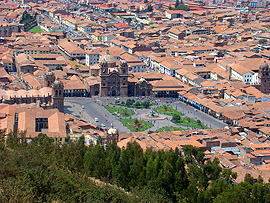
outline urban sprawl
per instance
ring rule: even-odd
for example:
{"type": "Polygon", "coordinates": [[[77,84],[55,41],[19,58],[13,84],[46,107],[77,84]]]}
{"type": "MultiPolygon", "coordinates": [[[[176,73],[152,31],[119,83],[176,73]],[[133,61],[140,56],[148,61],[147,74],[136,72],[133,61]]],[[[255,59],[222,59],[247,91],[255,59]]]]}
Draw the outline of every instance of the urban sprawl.
{"type": "Polygon", "coordinates": [[[78,141],[82,134],[85,138],[85,145],[95,144],[100,140],[105,144],[115,139],[120,148],[126,147],[128,143],[136,141],[145,152],[149,147],[153,150],[182,150],[185,145],[193,145],[206,154],[204,159],[211,160],[218,158],[221,167],[239,173],[235,183],[243,182],[246,172],[256,178],[260,176],[267,182],[270,177],[270,33],[270,19],[269,0],[214,0],[172,1],[156,0],[132,1],[118,0],[112,1],[98,0],[66,1],[33,0],[11,1],[0,1],[0,128],[5,129],[6,136],[11,132],[18,135],[24,130],[28,143],[41,132],[59,142],[78,141]]]}

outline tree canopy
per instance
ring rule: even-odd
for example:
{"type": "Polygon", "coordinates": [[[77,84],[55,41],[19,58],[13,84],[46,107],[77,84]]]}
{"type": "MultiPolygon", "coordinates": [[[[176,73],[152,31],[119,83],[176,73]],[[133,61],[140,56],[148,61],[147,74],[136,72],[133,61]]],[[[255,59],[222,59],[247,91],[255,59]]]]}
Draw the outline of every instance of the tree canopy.
{"type": "Polygon", "coordinates": [[[262,177],[254,178],[248,173],[245,177],[245,181],[239,184],[234,184],[237,174],[228,169],[222,170],[217,159],[212,160],[206,160],[204,154],[198,148],[190,146],[184,146],[182,152],[177,149],[168,151],[147,149],[145,153],[137,142],[129,143],[122,151],[115,142],[106,145],[106,147],[99,142],[88,147],[84,146],[85,140],[83,136],[76,142],[69,141],[63,144],[56,142],[51,138],[41,133],[29,143],[25,140],[23,133],[16,136],[9,134],[6,144],[4,140],[4,131],[0,131],[0,202],[50,202],[54,201],[61,202],[211,202],[254,202],[270,202],[269,183],[263,183],[262,177]]]}

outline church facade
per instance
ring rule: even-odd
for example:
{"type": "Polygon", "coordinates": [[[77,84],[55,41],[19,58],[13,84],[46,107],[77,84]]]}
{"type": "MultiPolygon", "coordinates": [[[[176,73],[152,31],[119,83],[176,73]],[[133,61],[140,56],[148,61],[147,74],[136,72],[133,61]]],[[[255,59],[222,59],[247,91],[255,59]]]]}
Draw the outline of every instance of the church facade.
{"type": "Polygon", "coordinates": [[[119,66],[116,65],[116,61],[114,57],[108,54],[110,53],[106,52],[106,54],[101,57],[99,65],[100,69],[100,77],[101,81],[100,88],[100,95],[101,97],[112,96],[127,96],[128,90],[128,66],[126,61],[121,61],[119,66]]]}
{"type": "Polygon", "coordinates": [[[88,78],[88,80],[85,80],[85,83],[91,96],[109,97],[113,97],[142,96],[150,96],[152,92],[152,85],[142,78],[141,80],[135,81],[130,79],[132,75],[129,72],[129,68],[127,63],[125,60],[121,60],[119,64],[115,58],[106,51],[106,54],[101,57],[99,61],[98,67],[98,71],[95,69],[91,77],[88,78]]]}

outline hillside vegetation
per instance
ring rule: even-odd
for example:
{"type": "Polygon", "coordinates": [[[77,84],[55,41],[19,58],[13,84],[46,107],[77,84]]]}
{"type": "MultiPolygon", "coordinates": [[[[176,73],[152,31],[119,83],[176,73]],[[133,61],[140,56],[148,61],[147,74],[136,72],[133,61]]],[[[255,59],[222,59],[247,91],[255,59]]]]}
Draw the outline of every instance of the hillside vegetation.
{"type": "Polygon", "coordinates": [[[1,133],[0,152],[0,202],[50,202],[54,201],[61,202],[201,202],[270,202],[270,196],[269,183],[264,184],[262,178],[255,179],[247,174],[243,183],[233,184],[237,174],[228,169],[222,171],[217,160],[205,161],[203,153],[191,146],[185,146],[181,154],[179,150],[163,151],[154,151],[150,149],[144,152],[136,142],[127,144],[126,149],[120,150],[115,143],[107,145],[105,149],[99,142],[96,146],[84,147],[84,136],[77,143],[69,142],[64,144],[56,143],[44,134],[40,134],[28,144],[24,138],[24,133],[19,134],[20,139],[10,135],[7,139],[7,144],[4,143],[3,133],[1,133]],[[93,178],[101,180],[104,184],[94,183],[93,178]]]}

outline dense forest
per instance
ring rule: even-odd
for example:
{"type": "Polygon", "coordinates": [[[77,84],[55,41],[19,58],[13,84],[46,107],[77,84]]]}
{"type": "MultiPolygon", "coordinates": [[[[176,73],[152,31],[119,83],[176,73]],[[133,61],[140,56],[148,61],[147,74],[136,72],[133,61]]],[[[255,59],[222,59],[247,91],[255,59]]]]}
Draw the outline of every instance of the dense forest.
{"type": "Polygon", "coordinates": [[[144,152],[136,142],[128,144],[126,148],[122,150],[117,147],[116,143],[108,144],[104,147],[100,143],[89,147],[84,147],[84,137],[81,137],[77,143],[69,142],[64,144],[56,143],[44,134],[39,134],[31,143],[27,143],[22,133],[19,139],[11,135],[4,141],[4,132],[0,132],[0,202],[120,202],[238,202],[270,202],[270,196],[269,183],[263,183],[263,178],[254,179],[251,175],[246,174],[245,181],[239,184],[233,184],[238,175],[227,169],[223,170],[219,166],[217,158],[213,161],[205,161],[204,154],[194,147],[186,145],[181,153],[178,149],[169,151],[156,151],[149,149],[144,152]],[[103,182],[95,181],[96,178],[103,182]]]}

